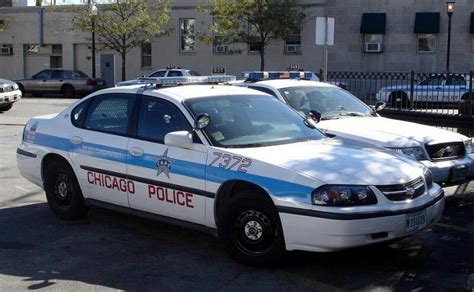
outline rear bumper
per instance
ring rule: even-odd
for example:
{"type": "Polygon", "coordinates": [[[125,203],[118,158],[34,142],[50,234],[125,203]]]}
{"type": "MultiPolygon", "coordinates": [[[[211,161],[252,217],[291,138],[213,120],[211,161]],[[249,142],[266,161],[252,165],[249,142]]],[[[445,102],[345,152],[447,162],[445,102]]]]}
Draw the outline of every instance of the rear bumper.
{"type": "Polygon", "coordinates": [[[379,216],[361,216],[361,219],[343,219],[323,218],[315,215],[305,214],[288,213],[280,211],[280,216],[287,250],[300,250],[322,252],[328,252],[387,241],[411,235],[421,230],[407,231],[406,228],[407,214],[425,212],[426,216],[426,222],[422,229],[427,229],[439,220],[444,209],[445,202],[443,189],[439,189],[433,200],[419,208],[407,209],[401,212],[395,212],[391,216],[388,212],[379,216]]]}

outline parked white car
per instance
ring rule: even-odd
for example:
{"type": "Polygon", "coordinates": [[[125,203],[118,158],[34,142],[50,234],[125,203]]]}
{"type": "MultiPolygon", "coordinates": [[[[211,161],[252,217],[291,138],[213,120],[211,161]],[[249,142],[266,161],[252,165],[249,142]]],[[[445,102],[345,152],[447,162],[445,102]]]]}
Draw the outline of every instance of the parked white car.
{"type": "MultiPolygon", "coordinates": [[[[416,102],[439,103],[444,103],[457,104],[468,99],[469,85],[468,76],[460,74],[435,74],[413,86],[413,101],[416,102]]],[[[383,87],[376,95],[376,99],[379,101],[385,102],[392,107],[400,107],[405,108],[409,106],[410,102],[411,85],[394,85],[393,86],[383,87]]]]}
{"type": "MultiPolygon", "coordinates": [[[[313,121],[306,119],[273,97],[254,90],[226,85],[190,85],[158,89],[154,86],[142,85],[107,89],[90,95],[60,113],[32,118],[26,125],[21,143],[17,150],[17,162],[21,174],[30,181],[44,188],[50,209],[61,218],[72,219],[84,215],[88,205],[102,206],[187,226],[221,235],[233,256],[246,263],[259,264],[277,260],[283,250],[332,251],[402,238],[433,225],[441,216],[444,206],[444,194],[440,186],[432,182],[430,170],[420,164],[390,151],[377,151],[372,148],[360,149],[328,137],[316,128],[313,121]]],[[[160,85],[167,80],[155,80],[160,85]]]]}
{"type": "Polygon", "coordinates": [[[258,90],[269,94],[292,107],[304,115],[309,115],[311,110],[317,111],[320,115],[319,127],[329,134],[341,137],[355,139],[400,152],[420,162],[432,171],[434,180],[439,183],[460,183],[472,179],[474,175],[474,156],[472,139],[457,133],[433,127],[402,121],[384,118],[377,114],[375,109],[366,105],[350,93],[335,86],[325,83],[291,79],[276,79],[253,82],[247,82],[233,83],[236,85],[258,90]]]}
{"type": "Polygon", "coordinates": [[[15,82],[8,80],[4,79],[0,79],[0,112],[8,111],[12,108],[14,103],[19,101],[21,99],[22,95],[17,84],[15,82]]]}

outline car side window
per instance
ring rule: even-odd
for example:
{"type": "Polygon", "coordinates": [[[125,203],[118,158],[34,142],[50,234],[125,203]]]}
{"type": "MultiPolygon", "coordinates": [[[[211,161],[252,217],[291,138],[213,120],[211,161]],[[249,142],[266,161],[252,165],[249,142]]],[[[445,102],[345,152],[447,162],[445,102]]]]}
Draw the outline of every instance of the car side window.
{"type": "Polygon", "coordinates": [[[448,77],[446,83],[446,85],[455,86],[466,86],[466,82],[464,78],[460,77],[448,77]]]}
{"type": "Polygon", "coordinates": [[[165,70],[160,70],[162,71],[158,71],[150,75],[150,77],[164,77],[166,72],[165,70]]]}
{"type": "Polygon", "coordinates": [[[256,86],[248,86],[248,88],[260,91],[261,92],[262,92],[266,93],[275,97],[277,97],[274,91],[270,89],[262,87],[256,86]]]}
{"type": "Polygon", "coordinates": [[[63,79],[64,77],[64,71],[60,70],[54,70],[51,75],[51,78],[54,79],[63,79]]]}
{"type": "Polygon", "coordinates": [[[83,122],[86,110],[88,105],[92,99],[90,98],[80,103],[72,110],[71,115],[71,121],[73,125],[77,127],[81,127],[83,122]]]}
{"type": "Polygon", "coordinates": [[[106,94],[106,95],[95,96],[90,106],[83,126],[87,129],[108,133],[122,135],[128,134],[127,133],[133,105],[135,100],[135,95],[131,94],[106,94]]]}
{"type": "Polygon", "coordinates": [[[187,131],[192,132],[192,127],[179,109],[171,103],[164,100],[159,99],[155,97],[143,96],[142,102],[141,102],[138,115],[137,134],[138,138],[149,140],[161,143],[164,143],[164,138],[167,133],[178,131],[187,131]]]}
{"type": "Polygon", "coordinates": [[[423,81],[423,82],[420,83],[420,85],[430,86],[434,86],[441,85],[443,80],[442,78],[431,78],[433,79],[428,79],[423,81]]]}
{"type": "Polygon", "coordinates": [[[45,79],[50,77],[52,70],[44,70],[40,72],[36,75],[35,74],[35,79],[45,79]]]}
{"type": "Polygon", "coordinates": [[[178,77],[183,76],[182,72],[181,71],[171,70],[170,72],[169,70],[167,77],[178,77]]]}

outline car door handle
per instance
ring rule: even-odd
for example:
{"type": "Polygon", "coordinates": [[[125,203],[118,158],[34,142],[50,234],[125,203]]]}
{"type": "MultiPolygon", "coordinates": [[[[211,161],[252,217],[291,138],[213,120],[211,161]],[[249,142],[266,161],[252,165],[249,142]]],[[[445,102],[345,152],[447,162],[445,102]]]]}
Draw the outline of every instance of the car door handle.
{"type": "Polygon", "coordinates": [[[130,156],[131,155],[135,157],[139,157],[143,155],[144,153],[145,152],[141,149],[136,147],[133,147],[129,149],[130,156]]]}
{"type": "Polygon", "coordinates": [[[441,87],[437,87],[434,89],[440,90],[443,88],[441,87]]]}
{"type": "Polygon", "coordinates": [[[82,138],[77,136],[73,136],[70,140],[72,144],[79,145],[83,143],[83,139],[82,138]]]}

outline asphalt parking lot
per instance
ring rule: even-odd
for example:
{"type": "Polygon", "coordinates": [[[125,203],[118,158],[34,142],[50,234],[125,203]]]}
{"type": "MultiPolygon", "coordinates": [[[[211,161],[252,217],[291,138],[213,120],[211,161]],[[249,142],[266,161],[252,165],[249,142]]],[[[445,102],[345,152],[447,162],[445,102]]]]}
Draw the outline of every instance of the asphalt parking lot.
{"type": "Polygon", "coordinates": [[[0,214],[0,290],[7,291],[32,289],[69,290],[103,290],[107,289],[134,290],[318,290],[326,291],[341,290],[366,290],[370,289],[403,291],[410,290],[474,290],[474,180],[469,184],[446,188],[447,198],[445,211],[441,221],[431,229],[389,246],[373,246],[326,254],[291,252],[279,266],[272,268],[255,268],[243,266],[228,258],[220,242],[210,236],[182,228],[100,209],[92,209],[84,220],[71,222],[58,220],[48,209],[43,190],[20,177],[16,166],[15,153],[27,118],[34,115],[51,113],[59,111],[76,100],[24,98],[12,110],[0,114],[0,214]]]}

